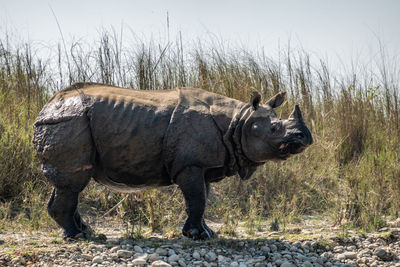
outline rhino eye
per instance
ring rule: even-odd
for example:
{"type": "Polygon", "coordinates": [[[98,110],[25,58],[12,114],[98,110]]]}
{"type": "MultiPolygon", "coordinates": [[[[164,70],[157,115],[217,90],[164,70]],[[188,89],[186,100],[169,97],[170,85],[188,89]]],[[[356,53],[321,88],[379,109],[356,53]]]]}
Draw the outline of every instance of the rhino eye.
{"type": "Polygon", "coordinates": [[[252,132],[255,134],[253,135],[260,136],[261,134],[261,127],[256,123],[255,122],[252,126],[252,132]]]}

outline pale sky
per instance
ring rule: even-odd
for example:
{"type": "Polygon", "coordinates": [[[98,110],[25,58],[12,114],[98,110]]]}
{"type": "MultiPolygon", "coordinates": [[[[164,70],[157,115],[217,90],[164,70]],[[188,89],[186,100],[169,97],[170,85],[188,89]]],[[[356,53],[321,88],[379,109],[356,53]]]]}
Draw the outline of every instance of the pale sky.
{"type": "Polygon", "coordinates": [[[98,0],[94,1],[76,0],[63,1],[57,0],[0,0],[0,33],[7,31],[15,34],[23,40],[52,44],[60,41],[60,36],[56,21],[52,12],[52,8],[60,24],[61,29],[67,42],[73,39],[95,40],[101,28],[113,27],[118,30],[123,26],[124,35],[129,36],[133,33],[143,38],[152,37],[156,40],[165,40],[167,33],[167,11],[169,15],[170,35],[173,40],[180,31],[186,42],[201,39],[207,40],[211,36],[216,36],[232,47],[264,48],[267,52],[285,45],[290,41],[293,46],[301,47],[322,57],[340,57],[343,61],[348,57],[359,57],[377,50],[378,39],[393,53],[398,54],[400,50],[400,0],[285,0],[277,1],[196,0],[181,0],[177,1],[159,0],[138,1],[134,0],[98,0]]]}

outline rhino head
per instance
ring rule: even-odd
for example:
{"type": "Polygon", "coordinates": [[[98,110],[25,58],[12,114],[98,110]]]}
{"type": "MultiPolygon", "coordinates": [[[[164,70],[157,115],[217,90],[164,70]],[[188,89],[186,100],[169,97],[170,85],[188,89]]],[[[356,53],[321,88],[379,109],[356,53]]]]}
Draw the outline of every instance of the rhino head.
{"type": "Polygon", "coordinates": [[[251,105],[252,113],[247,118],[242,128],[241,141],[243,152],[247,158],[254,162],[261,163],[270,160],[284,160],[294,154],[300,153],[307,147],[313,143],[313,139],[310,131],[303,120],[299,106],[297,104],[289,117],[283,120],[276,115],[274,108],[279,106],[284,102],[285,92],[281,92],[268,100],[265,105],[260,105],[261,97],[258,93],[253,93],[251,100],[251,105]]]}

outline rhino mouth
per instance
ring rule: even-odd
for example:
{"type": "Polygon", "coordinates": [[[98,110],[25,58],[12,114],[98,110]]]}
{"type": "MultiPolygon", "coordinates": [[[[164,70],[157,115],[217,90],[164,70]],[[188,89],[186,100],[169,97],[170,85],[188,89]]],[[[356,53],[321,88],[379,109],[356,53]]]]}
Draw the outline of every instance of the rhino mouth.
{"type": "Polygon", "coordinates": [[[287,159],[291,155],[300,153],[305,150],[305,148],[308,146],[299,140],[293,140],[286,142],[282,142],[279,146],[279,150],[278,148],[279,154],[279,158],[283,159],[283,160],[287,159]]]}

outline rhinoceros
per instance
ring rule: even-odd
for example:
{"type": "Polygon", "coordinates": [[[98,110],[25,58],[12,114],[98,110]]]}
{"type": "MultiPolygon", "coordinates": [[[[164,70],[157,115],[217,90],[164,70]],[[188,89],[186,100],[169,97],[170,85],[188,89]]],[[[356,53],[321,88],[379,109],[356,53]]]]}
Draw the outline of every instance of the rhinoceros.
{"type": "Polygon", "coordinates": [[[77,210],[78,196],[92,178],[98,182],[120,192],[131,192],[140,188],[177,185],[181,190],[185,200],[188,217],[183,227],[182,234],[190,238],[203,239],[214,237],[215,233],[206,225],[203,216],[210,184],[237,174],[243,179],[248,179],[259,166],[270,160],[284,160],[293,154],[300,153],[313,142],[312,135],[304,122],[298,104],[288,119],[282,121],[273,110],[284,102],[285,92],[280,92],[262,105],[260,94],[253,92],[249,104],[237,100],[196,88],[178,88],[174,90],[146,91],[129,89],[94,83],[77,83],[59,92],[43,107],[34,125],[33,142],[42,165],[43,173],[54,187],[49,200],[47,208],[50,215],[64,230],[64,238],[87,238],[88,228],[77,210]]]}

